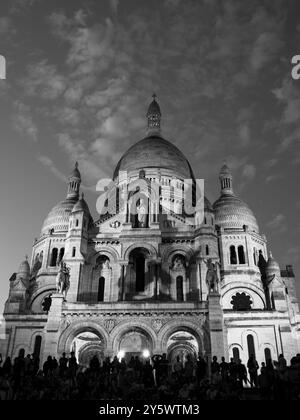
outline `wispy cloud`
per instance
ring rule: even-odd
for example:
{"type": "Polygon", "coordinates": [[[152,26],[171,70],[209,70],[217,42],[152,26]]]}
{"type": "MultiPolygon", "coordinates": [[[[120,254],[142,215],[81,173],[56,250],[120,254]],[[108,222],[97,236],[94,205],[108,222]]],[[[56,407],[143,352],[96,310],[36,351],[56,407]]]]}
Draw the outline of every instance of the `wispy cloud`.
{"type": "Polygon", "coordinates": [[[13,125],[14,129],[18,132],[21,137],[25,137],[34,142],[38,142],[38,129],[33,119],[30,107],[20,101],[16,101],[14,105],[15,107],[15,114],[13,118],[13,125]]]}
{"type": "Polygon", "coordinates": [[[278,214],[273,216],[269,222],[267,224],[268,229],[272,231],[272,233],[276,234],[280,234],[285,232],[287,230],[286,217],[286,216],[280,213],[278,214]]]}

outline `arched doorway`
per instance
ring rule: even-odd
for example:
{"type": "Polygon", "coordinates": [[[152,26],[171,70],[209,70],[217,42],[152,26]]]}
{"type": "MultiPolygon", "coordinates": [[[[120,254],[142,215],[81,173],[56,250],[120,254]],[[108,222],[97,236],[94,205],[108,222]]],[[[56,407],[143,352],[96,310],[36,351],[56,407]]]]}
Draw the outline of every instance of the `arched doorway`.
{"type": "Polygon", "coordinates": [[[191,333],[187,331],[176,331],[170,336],[167,342],[167,357],[173,367],[178,357],[184,366],[189,356],[195,362],[199,352],[199,344],[195,336],[191,333]]]}
{"type": "Polygon", "coordinates": [[[103,302],[104,300],[105,281],[105,279],[102,275],[99,280],[98,288],[98,292],[97,301],[99,302],[103,302]]]}
{"type": "Polygon", "coordinates": [[[184,300],[183,285],[183,277],[181,276],[177,276],[176,281],[176,291],[177,301],[183,302],[182,301],[184,300]]]}
{"type": "Polygon", "coordinates": [[[79,333],[72,341],[70,351],[73,351],[78,362],[81,366],[88,367],[90,361],[92,357],[96,356],[101,363],[104,359],[104,340],[97,334],[93,332],[89,331],[79,333]]]}
{"type": "Polygon", "coordinates": [[[131,359],[129,358],[138,356],[139,358],[146,357],[147,359],[152,352],[153,348],[152,341],[148,334],[139,328],[130,330],[123,334],[120,340],[118,348],[118,354],[119,358],[124,358],[127,362],[131,359]]]}
{"type": "Polygon", "coordinates": [[[151,269],[148,264],[150,260],[150,254],[148,250],[144,248],[134,248],[129,255],[129,269],[127,273],[126,284],[126,300],[135,299],[143,299],[147,298],[150,292],[150,285],[153,280],[152,276],[150,272],[151,269]]]}

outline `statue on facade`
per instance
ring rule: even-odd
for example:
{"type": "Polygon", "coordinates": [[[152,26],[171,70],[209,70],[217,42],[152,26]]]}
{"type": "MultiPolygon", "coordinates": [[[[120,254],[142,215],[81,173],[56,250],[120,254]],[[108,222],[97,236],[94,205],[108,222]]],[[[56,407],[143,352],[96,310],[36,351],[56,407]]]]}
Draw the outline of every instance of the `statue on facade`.
{"type": "Polygon", "coordinates": [[[218,286],[219,280],[217,267],[218,263],[213,263],[211,258],[208,259],[203,261],[206,263],[207,269],[206,278],[206,282],[208,289],[208,293],[214,292],[218,292],[218,286]]]}
{"type": "Polygon", "coordinates": [[[57,293],[63,294],[64,300],[66,300],[66,296],[70,286],[70,268],[68,268],[65,262],[61,262],[59,271],[56,278],[56,289],[57,293]]]}
{"type": "Polygon", "coordinates": [[[140,201],[139,205],[137,207],[137,215],[138,227],[143,228],[147,227],[147,207],[143,198],[141,198],[140,201]]]}
{"type": "Polygon", "coordinates": [[[181,270],[185,268],[184,263],[183,257],[177,256],[176,256],[174,260],[172,269],[179,270],[181,270]]]}

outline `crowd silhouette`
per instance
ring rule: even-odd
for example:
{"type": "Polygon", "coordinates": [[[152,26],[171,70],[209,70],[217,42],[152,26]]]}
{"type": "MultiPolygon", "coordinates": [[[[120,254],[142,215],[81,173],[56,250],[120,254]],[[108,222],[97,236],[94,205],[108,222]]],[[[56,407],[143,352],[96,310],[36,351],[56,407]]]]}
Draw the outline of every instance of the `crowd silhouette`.
{"type": "Polygon", "coordinates": [[[108,357],[101,363],[96,355],[91,358],[88,368],[78,365],[74,352],[68,358],[65,352],[59,360],[54,357],[49,356],[41,367],[38,357],[34,355],[26,355],[22,349],[13,362],[8,356],[4,362],[0,355],[0,400],[120,400],[161,401],[236,400],[250,399],[285,400],[300,400],[300,353],[292,358],[289,365],[283,355],[279,356],[278,361],[268,360],[259,367],[255,357],[251,355],[246,366],[239,360],[231,359],[228,364],[223,356],[219,362],[215,355],[209,364],[200,354],[196,361],[188,355],[184,364],[178,356],[172,364],[167,358],[166,354],[143,358],[136,356],[125,362],[124,358],[120,360],[115,356],[112,360],[108,357]]]}

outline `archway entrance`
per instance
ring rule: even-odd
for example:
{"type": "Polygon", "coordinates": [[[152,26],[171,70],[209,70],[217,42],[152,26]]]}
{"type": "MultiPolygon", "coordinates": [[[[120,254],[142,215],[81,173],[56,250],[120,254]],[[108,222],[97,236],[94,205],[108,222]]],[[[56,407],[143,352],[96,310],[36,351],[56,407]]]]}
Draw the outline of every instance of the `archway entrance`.
{"type": "Polygon", "coordinates": [[[151,270],[148,264],[150,260],[150,254],[148,250],[144,248],[136,248],[130,252],[129,257],[129,267],[127,272],[126,285],[127,283],[126,292],[126,300],[140,300],[147,299],[149,296],[151,286],[152,278],[150,270],[151,270]]]}
{"type": "Polygon", "coordinates": [[[104,342],[102,337],[93,332],[87,331],[78,334],[73,340],[71,345],[71,349],[75,354],[77,361],[81,366],[88,367],[92,357],[96,356],[101,363],[104,359],[104,342]]]}
{"type": "Polygon", "coordinates": [[[141,357],[147,358],[151,355],[152,351],[152,341],[148,334],[143,331],[138,329],[134,329],[125,333],[121,338],[118,348],[118,357],[123,358],[128,362],[132,357],[136,357],[143,358],[141,357]]]}
{"type": "Polygon", "coordinates": [[[184,366],[189,356],[191,360],[196,361],[199,351],[199,346],[198,342],[196,338],[192,333],[185,331],[177,331],[170,336],[167,343],[167,353],[168,359],[173,367],[177,359],[178,356],[180,360],[184,366]]]}

